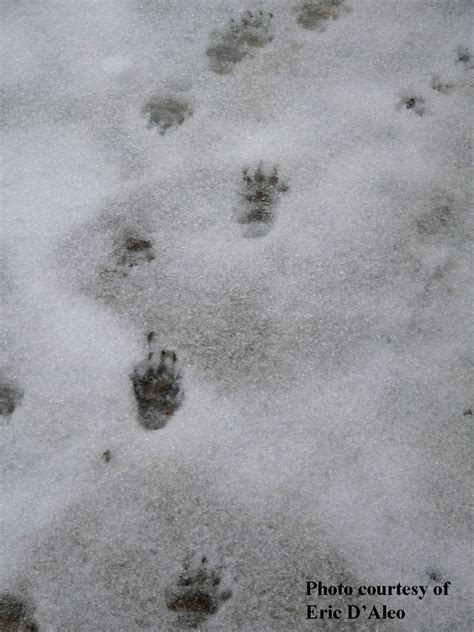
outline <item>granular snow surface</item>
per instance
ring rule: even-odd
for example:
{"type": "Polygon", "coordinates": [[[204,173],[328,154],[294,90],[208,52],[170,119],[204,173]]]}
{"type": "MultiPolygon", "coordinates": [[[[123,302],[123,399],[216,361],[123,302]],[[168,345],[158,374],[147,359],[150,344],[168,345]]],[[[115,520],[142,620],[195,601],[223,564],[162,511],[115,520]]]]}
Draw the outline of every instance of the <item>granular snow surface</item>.
{"type": "Polygon", "coordinates": [[[2,176],[0,416],[2,485],[0,591],[0,630],[72,632],[206,631],[283,632],[314,630],[470,632],[470,429],[472,422],[471,146],[469,121],[473,91],[472,1],[463,0],[4,0],[2,4],[2,176]],[[333,585],[427,585],[432,593],[424,597],[322,598],[305,595],[307,579],[333,585]],[[306,620],[306,605],[345,607],[350,603],[383,604],[406,611],[404,620],[306,620]],[[449,596],[434,596],[431,587],[451,581],[449,596]]]}

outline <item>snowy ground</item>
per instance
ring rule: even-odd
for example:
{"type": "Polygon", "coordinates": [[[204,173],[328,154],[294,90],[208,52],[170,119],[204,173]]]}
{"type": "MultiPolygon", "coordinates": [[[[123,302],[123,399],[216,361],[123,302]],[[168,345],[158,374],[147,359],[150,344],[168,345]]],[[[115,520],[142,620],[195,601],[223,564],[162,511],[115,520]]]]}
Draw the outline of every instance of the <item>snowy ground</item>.
{"type": "Polygon", "coordinates": [[[0,588],[0,629],[81,632],[200,629],[208,631],[276,632],[321,629],[469,632],[469,427],[472,423],[469,275],[470,189],[469,101],[473,91],[472,0],[86,0],[3,0],[2,144],[3,186],[1,291],[3,295],[0,382],[3,488],[0,588]],[[405,621],[341,623],[305,621],[305,579],[328,583],[431,585],[452,581],[451,596],[414,601],[405,597],[388,602],[407,611],[405,621]],[[146,335],[155,331],[154,350],[175,351],[182,401],[159,429],[148,430],[141,421],[131,380],[134,369],[147,358],[146,335]]]}

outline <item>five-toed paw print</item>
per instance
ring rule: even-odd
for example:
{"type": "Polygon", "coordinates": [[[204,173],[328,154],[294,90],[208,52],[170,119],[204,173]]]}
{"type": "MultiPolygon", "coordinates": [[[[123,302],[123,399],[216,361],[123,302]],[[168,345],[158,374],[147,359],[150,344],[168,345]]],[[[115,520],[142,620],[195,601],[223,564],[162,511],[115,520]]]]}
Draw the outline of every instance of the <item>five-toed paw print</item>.
{"type": "Polygon", "coordinates": [[[223,602],[229,599],[232,595],[231,590],[220,590],[221,578],[217,570],[209,566],[206,557],[202,557],[199,564],[193,566],[188,562],[184,563],[184,567],[175,584],[166,590],[165,599],[168,609],[176,613],[181,623],[190,627],[196,627],[208,617],[216,613],[223,602]]]}
{"type": "Polygon", "coordinates": [[[244,199],[244,206],[239,215],[239,222],[247,227],[244,234],[249,237],[262,235],[267,233],[275,218],[275,206],[278,198],[281,193],[288,191],[288,185],[279,177],[277,166],[265,167],[262,163],[252,172],[248,169],[243,169],[243,179],[241,191],[241,195],[244,199]]]}
{"type": "MultiPolygon", "coordinates": [[[[135,368],[131,377],[135,398],[137,403],[140,423],[147,429],[152,430],[163,428],[182,403],[183,395],[181,384],[181,378],[177,366],[177,357],[175,351],[163,350],[157,354],[150,348],[147,359],[139,363],[135,368]]],[[[147,342],[151,345],[153,338],[153,333],[149,333],[147,342]]]]}

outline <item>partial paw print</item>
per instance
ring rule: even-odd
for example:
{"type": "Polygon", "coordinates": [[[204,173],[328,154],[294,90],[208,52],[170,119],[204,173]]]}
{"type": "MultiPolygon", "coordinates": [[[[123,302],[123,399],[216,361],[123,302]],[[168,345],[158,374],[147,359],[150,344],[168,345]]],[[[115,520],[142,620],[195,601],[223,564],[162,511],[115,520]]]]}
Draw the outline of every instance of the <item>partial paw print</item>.
{"type": "Polygon", "coordinates": [[[202,557],[199,563],[194,565],[185,561],[183,570],[177,579],[174,585],[169,587],[165,594],[165,599],[168,609],[177,614],[179,624],[194,628],[203,623],[210,616],[215,614],[224,602],[232,597],[232,591],[221,588],[221,578],[219,570],[210,566],[206,557],[202,557]]]}
{"type": "Polygon", "coordinates": [[[211,69],[218,74],[225,74],[230,72],[235,64],[241,61],[255,49],[261,48],[273,40],[272,20],[273,14],[263,11],[253,12],[247,11],[238,19],[231,18],[227,26],[220,30],[215,30],[211,35],[211,42],[206,52],[211,69]]]}
{"type": "Polygon", "coordinates": [[[457,50],[456,60],[456,64],[462,65],[466,71],[474,69],[474,60],[471,51],[467,47],[463,46],[459,46],[457,50]]]}
{"type": "Polygon", "coordinates": [[[156,128],[162,136],[169,130],[175,129],[182,125],[188,118],[192,116],[192,110],[189,104],[184,100],[172,97],[152,97],[143,108],[143,112],[148,120],[147,124],[149,128],[156,128]]]}
{"type": "Polygon", "coordinates": [[[0,596],[0,630],[3,632],[39,632],[39,627],[33,618],[34,608],[22,598],[16,595],[3,592],[0,596]]]}
{"type": "Polygon", "coordinates": [[[446,95],[451,93],[455,87],[455,83],[451,81],[447,80],[443,80],[439,75],[433,75],[431,82],[431,86],[433,90],[440,94],[446,95]]]}
{"type": "Polygon", "coordinates": [[[0,416],[9,418],[23,399],[23,394],[19,386],[13,383],[13,381],[5,379],[0,374],[0,416]]]}
{"type": "Polygon", "coordinates": [[[398,105],[398,107],[402,109],[406,109],[411,111],[418,116],[421,117],[425,114],[426,110],[426,103],[424,97],[414,95],[410,95],[402,98],[398,105]]]}
{"type": "MultiPolygon", "coordinates": [[[[457,84],[462,84],[463,82],[462,76],[458,72],[457,81],[450,79],[444,79],[439,76],[441,75],[436,74],[432,77],[431,84],[432,89],[439,94],[446,95],[451,94],[455,89],[457,84]]],[[[467,47],[461,46],[457,49],[456,54],[455,63],[461,70],[466,72],[474,68],[474,61],[471,53],[467,47]]]]}
{"type": "Polygon", "coordinates": [[[120,309],[135,300],[149,275],[156,257],[155,244],[152,236],[153,224],[150,218],[152,210],[156,209],[156,200],[147,194],[131,194],[109,200],[99,212],[97,217],[77,228],[58,245],[58,261],[67,278],[68,285],[76,285],[77,289],[97,299],[120,309]]]}
{"type": "Polygon", "coordinates": [[[305,0],[295,9],[296,15],[296,22],[303,28],[310,30],[318,30],[322,31],[326,29],[326,24],[330,19],[335,20],[339,18],[343,15],[348,13],[352,10],[346,5],[345,0],[305,0]]]}
{"type": "Polygon", "coordinates": [[[135,234],[128,234],[121,237],[116,244],[114,255],[118,265],[127,268],[132,268],[144,264],[149,263],[154,260],[153,246],[151,241],[135,234]]]}
{"type": "Polygon", "coordinates": [[[109,302],[122,295],[125,289],[124,282],[130,274],[135,275],[151,263],[155,258],[152,241],[145,236],[143,231],[137,227],[133,229],[128,227],[116,231],[112,238],[110,250],[104,261],[98,266],[96,277],[98,297],[109,302]]]}
{"type": "Polygon", "coordinates": [[[447,202],[445,203],[435,205],[432,210],[421,216],[416,222],[417,230],[421,237],[436,237],[448,232],[454,216],[452,205],[447,202]]]}
{"type": "Polygon", "coordinates": [[[243,169],[243,180],[240,193],[244,200],[243,208],[240,212],[239,222],[245,226],[244,235],[248,237],[257,237],[267,234],[275,219],[275,207],[281,193],[288,191],[288,184],[279,177],[277,166],[265,167],[262,162],[253,172],[248,169],[243,169]]]}
{"type": "Polygon", "coordinates": [[[154,430],[164,428],[173,414],[180,408],[183,400],[183,392],[181,384],[181,376],[178,369],[176,352],[167,350],[153,351],[154,334],[151,332],[148,336],[148,357],[136,366],[131,377],[133,389],[138,409],[140,425],[149,430],[154,430]]]}

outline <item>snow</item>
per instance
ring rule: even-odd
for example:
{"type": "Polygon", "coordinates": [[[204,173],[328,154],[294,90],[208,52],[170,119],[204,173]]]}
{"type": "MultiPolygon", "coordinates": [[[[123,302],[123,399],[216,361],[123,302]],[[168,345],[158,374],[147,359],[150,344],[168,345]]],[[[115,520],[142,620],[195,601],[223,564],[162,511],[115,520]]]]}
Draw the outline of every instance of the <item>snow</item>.
{"type": "MultiPolygon", "coordinates": [[[[383,622],[384,630],[469,630],[469,430],[472,422],[470,261],[471,201],[469,107],[472,96],[472,3],[466,0],[314,0],[315,14],[303,1],[179,0],[20,0],[3,2],[2,226],[0,398],[7,386],[16,406],[0,418],[2,478],[0,593],[20,596],[41,631],[202,630],[284,631],[314,629],[315,621],[305,621],[305,582],[428,585],[452,581],[450,597],[392,598],[388,605],[407,609],[405,621],[383,622]],[[153,330],[157,347],[177,353],[185,399],[163,428],[147,431],[139,422],[130,375],[147,357],[146,335],[153,330]],[[185,575],[201,598],[176,588],[185,575]],[[162,111],[151,120],[149,103],[159,103],[162,111]]],[[[327,629],[377,630],[378,621],[326,622],[327,629]]]]}

